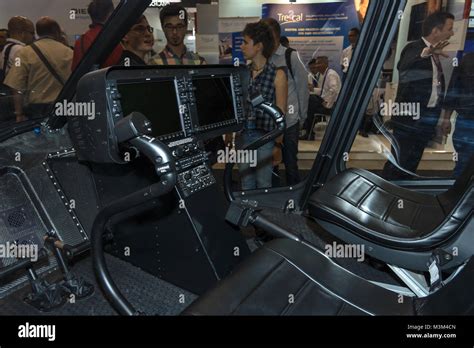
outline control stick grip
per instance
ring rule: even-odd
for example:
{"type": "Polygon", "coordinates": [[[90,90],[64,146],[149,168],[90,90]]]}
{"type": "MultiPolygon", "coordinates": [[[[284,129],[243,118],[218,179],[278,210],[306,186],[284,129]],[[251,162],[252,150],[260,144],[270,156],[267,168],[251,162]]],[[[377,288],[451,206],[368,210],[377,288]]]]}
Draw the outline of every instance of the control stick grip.
{"type": "Polygon", "coordinates": [[[252,150],[257,149],[269,142],[277,138],[282,135],[286,128],[285,114],[279,107],[273,104],[264,101],[263,97],[260,94],[251,100],[253,106],[261,110],[266,114],[270,116],[274,122],[276,128],[261,137],[245,147],[244,150],[252,150]]]}
{"type": "Polygon", "coordinates": [[[118,141],[118,143],[124,143],[129,141],[142,135],[150,135],[152,132],[152,125],[150,121],[142,114],[138,112],[132,112],[126,117],[122,119],[116,123],[114,131],[118,141]]]}
{"type": "Polygon", "coordinates": [[[142,114],[138,112],[133,112],[115,124],[115,133],[119,143],[123,143],[127,142],[134,146],[137,150],[151,161],[155,167],[156,172],[160,177],[167,174],[171,174],[175,175],[175,160],[167,145],[155,138],[150,137],[147,135],[152,133],[151,122],[142,114]]]}
{"type": "MultiPolygon", "coordinates": [[[[285,115],[283,111],[275,105],[264,101],[263,97],[259,94],[252,97],[251,102],[254,107],[260,109],[271,117],[275,124],[276,128],[264,135],[253,142],[245,146],[243,150],[255,150],[267,143],[277,138],[284,133],[286,126],[285,115]]],[[[232,190],[232,171],[234,164],[232,163],[227,163],[224,170],[224,193],[228,201],[231,202],[235,200],[232,190]]]]}
{"type": "Polygon", "coordinates": [[[284,131],[286,126],[284,115],[285,115],[283,111],[277,106],[273,104],[266,102],[261,94],[257,94],[251,97],[251,102],[252,106],[261,110],[272,118],[276,125],[276,129],[284,131]]]}
{"type": "Polygon", "coordinates": [[[160,141],[154,138],[151,138],[147,136],[141,136],[131,140],[130,143],[137,148],[139,152],[151,160],[155,167],[156,172],[159,177],[166,174],[171,173],[176,174],[175,162],[174,158],[168,147],[160,141]]]}

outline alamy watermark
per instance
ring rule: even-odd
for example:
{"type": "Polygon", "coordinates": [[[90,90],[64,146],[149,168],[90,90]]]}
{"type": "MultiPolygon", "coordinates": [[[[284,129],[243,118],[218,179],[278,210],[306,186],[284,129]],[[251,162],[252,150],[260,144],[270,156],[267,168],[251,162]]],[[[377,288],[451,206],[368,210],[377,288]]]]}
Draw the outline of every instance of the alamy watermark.
{"type": "Polygon", "coordinates": [[[5,244],[0,244],[0,259],[5,258],[27,259],[31,259],[32,262],[36,262],[38,260],[39,250],[38,245],[32,244],[21,244],[8,242],[5,244]]]}
{"type": "Polygon", "coordinates": [[[34,338],[32,339],[44,338],[51,342],[55,341],[56,337],[56,325],[37,325],[26,322],[26,323],[18,327],[18,337],[21,338],[34,338]]]}
{"type": "Polygon", "coordinates": [[[420,103],[413,102],[394,102],[390,99],[388,102],[384,102],[380,104],[380,114],[383,116],[404,116],[411,117],[415,120],[420,120],[420,103]]]}
{"type": "Polygon", "coordinates": [[[94,101],[88,102],[67,102],[67,99],[62,102],[57,102],[55,105],[55,116],[82,117],[87,117],[88,120],[94,120],[96,115],[96,107],[94,101]]]}
{"type": "Polygon", "coordinates": [[[327,244],[325,247],[325,255],[331,258],[353,258],[358,260],[356,261],[363,262],[365,259],[365,246],[357,244],[339,244],[334,242],[331,244],[327,244]]]}
{"type": "Polygon", "coordinates": [[[231,149],[228,147],[224,150],[219,150],[217,153],[217,159],[218,163],[222,163],[225,164],[229,163],[238,164],[248,164],[252,167],[257,167],[257,150],[239,150],[231,149]]]}

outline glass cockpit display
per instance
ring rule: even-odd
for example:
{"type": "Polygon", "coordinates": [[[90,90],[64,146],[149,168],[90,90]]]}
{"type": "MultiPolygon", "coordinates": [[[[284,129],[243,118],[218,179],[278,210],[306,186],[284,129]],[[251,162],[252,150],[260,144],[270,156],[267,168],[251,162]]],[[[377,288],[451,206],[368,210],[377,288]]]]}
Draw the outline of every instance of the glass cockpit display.
{"type": "Polygon", "coordinates": [[[205,77],[197,77],[193,78],[194,93],[196,101],[198,124],[199,127],[204,130],[209,128],[213,128],[226,125],[227,122],[235,121],[236,117],[233,99],[231,80],[230,76],[207,76],[205,77]]]}
{"type": "Polygon", "coordinates": [[[114,135],[116,124],[134,112],[142,113],[152,124],[152,136],[168,144],[176,144],[196,139],[203,141],[241,130],[245,119],[244,105],[249,77],[248,70],[244,67],[208,65],[209,66],[180,66],[114,67],[98,70],[85,75],[79,82],[77,90],[77,102],[88,102],[94,100],[97,116],[92,120],[76,117],[69,122],[70,133],[80,160],[101,163],[124,163],[120,145],[114,135]]]}
{"type": "Polygon", "coordinates": [[[175,85],[173,80],[168,80],[164,81],[151,81],[136,83],[126,83],[118,84],[118,90],[121,96],[121,106],[124,117],[134,111],[139,112],[146,116],[152,124],[153,136],[158,137],[165,135],[177,133],[183,130],[181,122],[180,111],[177,98],[175,85]]]}

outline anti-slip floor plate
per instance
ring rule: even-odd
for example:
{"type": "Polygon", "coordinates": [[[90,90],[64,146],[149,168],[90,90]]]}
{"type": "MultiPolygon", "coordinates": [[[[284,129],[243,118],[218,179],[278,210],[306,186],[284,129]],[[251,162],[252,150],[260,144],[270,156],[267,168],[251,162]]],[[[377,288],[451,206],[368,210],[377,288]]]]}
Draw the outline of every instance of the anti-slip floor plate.
{"type": "MultiPolygon", "coordinates": [[[[38,255],[39,251],[43,246],[43,236],[48,232],[48,227],[45,225],[41,216],[41,208],[38,203],[34,193],[25,174],[20,169],[13,167],[5,167],[0,169],[0,249],[1,253],[0,258],[0,268],[9,266],[17,262],[16,255],[12,254],[12,245],[29,245],[31,249],[30,256],[38,255]]],[[[6,291],[6,288],[2,288],[0,283],[0,298],[7,295],[1,291],[6,291]]]]}
{"type": "MultiPolygon", "coordinates": [[[[171,316],[178,315],[198,297],[189,292],[157,278],[126,262],[106,254],[106,261],[113,279],[124,295],[136,309],[147,315],[156,315],[171,316]]],[[[92,260],[89,258],[82,260],[72,267],[72,271],[78,276],[83,277],[94,285],[95,289],[93,295],[83,300],[79,300],[73,303],[66,303],[63,307],[48,313],[42,313],[25,303],[23,299],[29,291],[29,286],[0,301],[0,315],[20,315],[24,316],[41,315],[90,316],[94,315],[111,316],[117,314],[104,297],[97,282],[93,271],[92,260]]]]}

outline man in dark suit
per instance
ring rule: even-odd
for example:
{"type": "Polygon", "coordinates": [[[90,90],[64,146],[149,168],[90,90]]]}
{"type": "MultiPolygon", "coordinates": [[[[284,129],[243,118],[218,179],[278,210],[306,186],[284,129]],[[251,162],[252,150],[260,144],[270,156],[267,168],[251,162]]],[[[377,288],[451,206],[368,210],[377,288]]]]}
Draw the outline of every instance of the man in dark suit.
{"type": "Polygon", "coordinates": [[[421,39],[408,44],[403,50],[397,67],[399,71],[399,83],[396,103],[400,110],[420,110],[419,114],[395,112],[392,116],[393,134],[397,142],[398,152],[392,145],[392,153],[396,161],[395,164],[389,161],[385,164],[383,176],[388,179],[407,179],[412,176],[405,171],[415,173],[421,160],[425,148],[435,135],[446,88],[441,59],[450,57],[442,50],[449,44],[448,39],[453,36],[454,15],[443,12],[436,12],[427,17],[423,24],[423,35],[421,39]]]}

